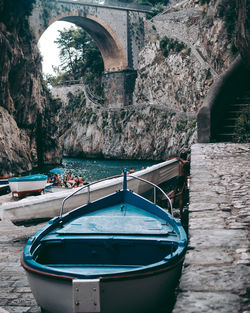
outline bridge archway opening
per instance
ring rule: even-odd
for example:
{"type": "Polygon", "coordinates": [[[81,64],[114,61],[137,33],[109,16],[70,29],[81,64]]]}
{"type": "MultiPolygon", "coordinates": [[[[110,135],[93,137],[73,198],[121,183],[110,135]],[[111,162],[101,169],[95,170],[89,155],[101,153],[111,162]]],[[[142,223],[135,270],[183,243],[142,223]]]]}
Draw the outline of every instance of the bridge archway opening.
{"type": "Polygon", "coordinates": [[[57,22],[53,23],[43,32],[38,41],[38,47],[42,56],[43,60],[42,61],[42,66],[43,74],[48,75],[54,75],[56,71],[55,69],[60,65],[59,50],[58,46],[57,45],[54,41],[59,38],[59,32],[57,31],[61,31],[65,29],[67,30],[75,26],[74,24],[67,22],[57,22]]]}
{"type": "Polygon", "coordinates": [[[114,31],[101,19],[90,15],[82,16],[70,14],[66,16],[60,16],[50,22],[49,25],[50,25],[57,21],[63,21],[68,22],[74,24],[79,27],[83,28],[91,37],[96,43],[99,49],[103,59],[104,65],[104,71],[107,72],[121,71],[127,68],[127,58],[121,43],[114,31]]]}

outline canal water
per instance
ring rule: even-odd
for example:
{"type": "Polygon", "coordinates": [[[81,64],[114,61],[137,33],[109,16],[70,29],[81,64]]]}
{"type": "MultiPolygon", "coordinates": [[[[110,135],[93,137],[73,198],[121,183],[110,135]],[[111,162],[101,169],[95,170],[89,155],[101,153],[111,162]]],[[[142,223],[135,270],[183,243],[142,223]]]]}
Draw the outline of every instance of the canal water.
{"type": "MultiPolygon", "coordinates": [[[[156,161],[148,161],[126,160],[97,160],[91,159],[69,158],[63,158],[62,165],[57,167],[64,171],[64,173],[71,172],[73,176],[79,176],[83,177],[86,182],[91,182],[107,177],[121,174],[122,170],[125,168],[129,171],[132,167],[136,171],[140,170],[149,166],[160,163],[156,161]]],[[[49,170],[52,168],[44,167],[42,170],[43,173],[49,175],[49,170]]]]}

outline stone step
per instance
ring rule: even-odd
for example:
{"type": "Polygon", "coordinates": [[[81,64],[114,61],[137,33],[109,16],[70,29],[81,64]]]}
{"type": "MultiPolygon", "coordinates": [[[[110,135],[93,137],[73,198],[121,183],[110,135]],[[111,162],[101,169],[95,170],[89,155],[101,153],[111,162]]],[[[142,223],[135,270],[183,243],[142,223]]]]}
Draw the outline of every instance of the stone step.
{"type": "Polygon", "coordinates": [[[244,108],[250,106],[250,101],[246,103],[244,103],[241,101],[238,103],[234,103],[229,106],[231,107],[244,108]]]}
{"type": "Polygon", "coordinates": [[[216,139],[217,141],[226,142],[231,142],[233,141],[234,133],[219,133],[218,135],[217,133],[216,139]]]}
{"type": "Polygon", "coordinates": [[[230,130],[229,129],[235,130],[233,129],[235,129],[235,125],[233,124],[227,124],[229,125],[224,125],[224,129],[230,130]]]}
{"type": "Polygon", "coordinates": [[[250,97],[239,97],[241,98],[236,98],[235,101],[235,103],[241,103],[242,101],[242,104],[250,104],[250,97]]]}
{"type": "Polygon", "coordinates": [[[250,90],[246,90],[244,93],[236,97],[233,102],[228,104],[225,108],[224,114],[224,118],[222,121],[220,129],[214,139],[218,142],[222,141],[227,142],[233,142],[235,135],[236,126],[237,120],[241,114],[243,110],[250,107],[250,90]]]}

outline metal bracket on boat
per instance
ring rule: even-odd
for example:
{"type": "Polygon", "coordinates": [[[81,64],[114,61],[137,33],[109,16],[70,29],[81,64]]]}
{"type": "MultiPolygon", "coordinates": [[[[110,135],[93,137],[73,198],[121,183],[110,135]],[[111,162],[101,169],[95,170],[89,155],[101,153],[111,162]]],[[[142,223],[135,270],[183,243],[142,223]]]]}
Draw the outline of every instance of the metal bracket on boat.
{"type": "Polygon", "coordinates": [[[62,217],[63,213],[64,206],[66,201],[77,193],[87,188],[88,196],[88,203],[91,202],[90,195],[90,191],[91,193],[90,187],[95,184],[99,183],[103,181],[107,181],[105,180],[110,179],[121,177],[123,175],[116,175],[111,177],[102,179],[89,184],[85,185],[82,187],[78,189],[68,196],[62,201],[62,205],[60,211],[60,218],[62,217]]]}
{"type": "Polygon", "coordinates": [[[74,279],[72,282],[73,307],[73,313],[96,312],[101,312],[100,289],[100,280],[98,279],[74,279]]]}
{"type": "Polygon", "coordinates": [[[129,177],[133,177],[135,179],[142,181],[151,185],[154,187],[154,202],[156,205],[156,190],[159,189],[157,190],[161,191],[168,201],[170,206],[170,211],[169,209],[171,216],[172,214],[173,209],[171,199],[169,197],[160,187],[153,183],[144,179],[130,174],[129,177]]]}

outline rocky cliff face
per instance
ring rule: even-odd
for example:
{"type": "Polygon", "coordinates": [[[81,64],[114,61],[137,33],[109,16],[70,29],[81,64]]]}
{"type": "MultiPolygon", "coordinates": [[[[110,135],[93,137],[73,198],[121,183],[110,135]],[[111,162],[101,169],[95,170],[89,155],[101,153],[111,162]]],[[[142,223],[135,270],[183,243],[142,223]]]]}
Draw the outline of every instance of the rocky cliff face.
{"type": "Polygon", "coordinates": [[[141,107],[127,108],[120,110],[111,110],[107,111],[103,109],[94,107],[88,107],[81,111],[82,122],[74,122],[70,132],[65,136],[63,148],[65,156],[97,157],[126,159],[141,159],[162,160],[166,159],[171,155],[175,155],[186,149],[194,139],[195,121],[190,117],[185,114],[177,116],[175,112],[159,107],[152,106],[148,107],[141,107]],[[190,128],[189,135],[184,134],[187,127],[190,128]],[[178,133],[173,134],[172,129],[178,129],[178,133]]]}
{"type": "Polygon", "coordinates": [[[207,1],[184,1],[166,10],[166,11],[147,22],[147,43],[144,49],[141,53],[139,74],[137,79],[135,92],[137,103],[160,104],[168,107],[172,107],[179,111],[197,111],[200,107],[210,87],[215,79],[228,68],[235,57],[226,24],[221,12],[221,6],[223,1],[208,1],[210,6],[199,4],[207,1]]]}
{"type": "MultiPolygon", "coordinates": [[[[191,144],[196,141],[196,115],[215,79],[228,68],[237,55],[232,38],[231,14],[236,11],[230,0],[206,0],[188,0],[184,1],[172,1],[173,6],[167,8],[165,12],[145,22],[146,28],[145,36],[146,44],[140,55],[139,67],[134,94],[134,105],[121,109],[110,109],[85,102],[78,101],[77,105],[72,109],[72,100],[64,106],[62,112],[68,112],[70,107],[73,113],[71,120],[67,119],[66,131],[62,137],[64,155],[71,156],[103,156],[107,158],[152,159],[161,160],[173,155],[178,155],[181,151],[189,149],[191,144]]],[[[57,94],[60,98],[60,93],[58,89],[57,94]]]]}
{"type": "Polygon", "coordinates": [[[5,175],[14,175],[29,171],[40,164],[47,163],[56,163],[60,162],[60,150],[55,150],[58,144],[54,119],[56,108],[52,105],[50,97],[48,92],[44,86],[41,71],[41,61],[39,53],[37,49],[37,44],[29,27],[28,20],[28,15],[32,7],[34,1],[20,0],[0,0],[0,123],[1,127],[0,138],[0,176],[5,175]]]}
{"type": "Polygon", "coordinates": [[[194,113],[186,112],[179,112],[170,108],[158,105],[153,105],[149,106],[145,105],[130,106],[120,109],[108,109],[96,104],[90,102],[86,97],[84,91],[81,86],[54,88],[53,95],[62,99],[64,104],[58,117],[58,122],[61,126],[60,127],[61,140],[63,148],[63,153],[65,156],[84,157],[98,157],[128,159],[140,159],[163,160],[172,155],[176,155],[183,151],[187,150],[191,143],[195,141],[196,133],[196,117],[194,113]]]}
{"type": "Polygon", "coordinates": [[[250,21],[249,23],[250,17],[250,2],[246,0],[238,0],[236,1],[237,5],[237,13],[238,11],[237,20],[237,37],[236,44],[247,67],[250,69],[250,21]]]}

